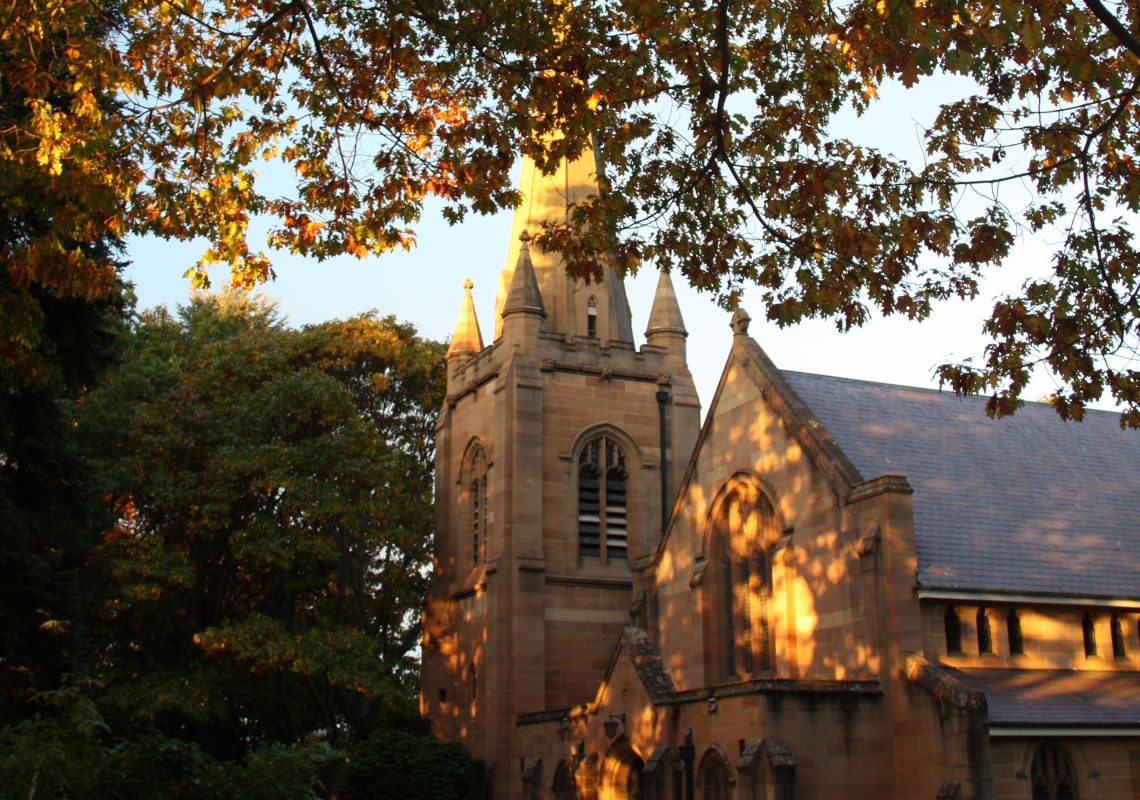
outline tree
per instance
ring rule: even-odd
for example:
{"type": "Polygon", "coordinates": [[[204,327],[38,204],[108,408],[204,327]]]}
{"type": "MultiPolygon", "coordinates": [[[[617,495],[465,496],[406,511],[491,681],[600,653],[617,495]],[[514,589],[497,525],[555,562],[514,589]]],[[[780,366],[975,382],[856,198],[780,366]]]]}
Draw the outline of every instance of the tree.
{"type": "MultiPolygon", "coordinates": [[[[60,182],[46,181],[14,152],[22,134],[46,108],[68,113],[74,96],[63,86],[37,97],[30,82],[13,78],[20,70],[29,75],[57,73],[65,39],[54,32],[44,32],[38,52],[16,55],[6,29],[0,40],[0,283],[0,575],[0,719],[0,723],[21,717],[30,692],[55,689],[61,674],[74,670],[74,657],[83,644],[81,613],[86,594],[79,570],[109,520],[90,478],[90,465],[76,444],[68,405],[90,388],[116,357],[131,299],[119,281],[121,244],[114,225],[108,223],[107,191],[75,182],[75,164],[60,165],[60,182]]],[[[102,39],[96,25],[75,32],[75,40],[102,39]]],[[[92,95],[92,102],[103,103],[103,95],[92,95]]]]}
{"type": "Polygon", "coordinates": [[[269,244],[318,257],[345,251],[361,256],[411,244],[425,197],[441,197],[451,220],[515,203],[507,171],[518,149],[545,166],[597,139],[603,167],[601,196],[579,208],[571,225],[542,231],[539,242],[567,253],[575,275],[596,275],[603,257],[626,269],[651,258],[732,304],[745,284],[762,286],[768,317],[784,325],[819,315],[844,328],[864,323],[872,309],[922,320],[940,298],[974,296],[981,273],[1000,263],[1023,230],[1041,232],[1057,241],[1052,270],[996,304],[986,329],[993,341],[983,365],[945,365],[941,376],[958,390],[991,392],[993,413],[1012,412],[1034,363],[1046,363],[1066,385],[1053,402],[1068,417],[1106,391],[1125,406],[1127,423],[1140,426],[1140,373],[1129,365],[1138,335],[1137,257],[1128,224],[1137,207],[1137,10],[1126,4],[1048,0],[1030,5],[1004,0],[778,0],[763,4],[724,0],[703,7],[675,0],[469,3],[399,0],[378,5],[342,0],[133,0],[105,18],[109,44],[71,35],[100,14],[87,2],[60,0],[49,4],[13,4],[3,26],[5,80],[27,96],[28,118],[7,128],[4,158],[58,187],[69,169],[78,184],[104,187],[114,228],[212,242],[192,275],[203,283],[213,262],[228,263],[243,286],[272,275],[269,258],[246,243],[248,216],[267,213],[278,221],[269,244]],[[921,88],[942,76],[963,77],[972,88],[947,102],[925,135],[926,158],[920,167],[832,132],[841,111],[864,111],[890,82],[921,88]],[[280,160],[295,176],[294,191],[281,197],[263,195],[253,172],[261,159],[280,160]],[[66,43],[48,71],[32,57],[59,40],[66,43]],[[98,91],[114,92],[123,105],[107,110],[96,101],[98,91]],[[985,191],[980,208],[961,212],[964,194],[985,191]],[[53,93],[73,98],[67,108],[50,102],[53,93]]]}
{"type": "Polygon", "coordinates": [[[336,748],[367,735],[384,709],[414,698],[420,603],[429,567],[434,415],[442,399],[442,346],[417,338],[411,326],[365,317],[293,330],[283,327],[271,306],[233,294],[221,298],[197,298],[175,318],[161,312],[142,317],[123,363],[84,402],[77,423],[86,443],[101,455],[97,464],[119,521],[88,565],[104,582],[93,631],[90,677],[103,687],[96,700],[108,726],[119,736],[154,731],[226,762],[244,759],[260,745],[320,740],[336,748]]]}

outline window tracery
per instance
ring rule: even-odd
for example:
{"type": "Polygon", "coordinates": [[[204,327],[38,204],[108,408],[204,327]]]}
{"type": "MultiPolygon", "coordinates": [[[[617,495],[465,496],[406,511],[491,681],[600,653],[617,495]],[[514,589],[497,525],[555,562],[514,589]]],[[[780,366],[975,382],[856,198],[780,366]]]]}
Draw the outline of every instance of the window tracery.
{"type": "Polygon", "coordinates": [[[1072,760],[1064,749],[1052,742],[1047,742],[1039,747],[1035,753],[1031,765],[1030,773],[1033,800],[1078,800],[1078,788],[1075,769],[1072,760]]]}
{"type": "Polygon", "coordinates": [[[602,434],[589,441],[580,452],[578,470],[578,518],[579,558],[594,557],[607,561],[628,560],[628,474],[625,454],[621,446],[610,436],[602,434]]]}
{"type": "Polygon", "coordinates": [[[729,679],[771,670],[769,603],[771,592],[771,550],[778,536],[773,508],[767,497],[751,484],[739,484],[724,500],[714,522],[709,565],[713,579],[712,596],[715,602],[714,645],[717,679],[729,679]]]}
{"type": "Polygon", "coordinates": [[[485,563],[488,555],[490,523],[488,497],[488,463],[484,449],[477,445],[471,456],[467,485],[471,560],[473,564],[485,563]]]}

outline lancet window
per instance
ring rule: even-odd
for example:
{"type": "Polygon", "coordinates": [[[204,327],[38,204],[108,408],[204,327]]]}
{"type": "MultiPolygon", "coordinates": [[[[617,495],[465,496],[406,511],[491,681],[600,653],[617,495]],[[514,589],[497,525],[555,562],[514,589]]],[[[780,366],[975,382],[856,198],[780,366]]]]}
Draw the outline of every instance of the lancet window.
{"type": "Polygon", "coordinates": [[[778,536],[773,508],[769,500],[752,484],[739,484],[725,499],[715,519],[709,566],[715,614],[713,625],[715,669],[717,679],[732,679],[771,670],[771,629],[769,615],[771,592],[771,553],[778,536]]]}
{"type": "Polygon", "coordinates": [[[958,653],[962,652],[962,627],[957,608],[952,606],[947,609],[944,616],[944,627],[947,653],[958,653]]]}
{"type": "Polygon", "coordinates": [[[986,608],[982,607],[978,611],[976,615],[976,624],[978,647],[979,653],[988,654],[993,652],[993,644],[991,627],[989,614],[986,608]]]}
{"type": "Polygon", "coordinates": [[[469,528],[472,564],[477,564],[486,562],[488,552],[490,523],[488,501],[488,465],[485,451],[481,447],[477,447],[471,457],[467,488],[468,492],[469,528]]]}
{"type": "Polygon", "coordinates": [[[1034,755],[1031,765],[1032,800],[1078,800],[1078,789],[1075,769],[1072,760],[1064,750],[1053,742],[1047,742],[1038,748],[1034,755]]]}
{"type": "Polygon", "coordinates": [[[1019,655],[1024,653],[1024,644],[1019,613],[1016,608],[1011,608],[1008,613],[1007,618],[1007,634],[1009,650],[1011,654],[1019,655]]]}
{"type": "Polygon", "coordinates": [[[1082,620],[1082,631],[1085,657],[1093,657],[1097,655],[1097,646],[1095,628],[1094,622],[1090,614],[1084,613],[1082,620]]]}
{"type": "Polygon", "coordinates": [[[578,525],[580,558],[600,558],[607,561],[628,560],[628,475],[625,454],[620,445],[611,437],[603,434],[592,439],[583,447],[579,457],[578,470],[578,525]]]}

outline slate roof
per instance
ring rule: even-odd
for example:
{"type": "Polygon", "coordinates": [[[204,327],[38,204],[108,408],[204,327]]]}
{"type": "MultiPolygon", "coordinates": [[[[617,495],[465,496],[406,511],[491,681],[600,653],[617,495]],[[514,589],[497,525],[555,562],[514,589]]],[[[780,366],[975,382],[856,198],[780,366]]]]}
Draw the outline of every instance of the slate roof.
{"type": "Polygon", "coordinates": [[[988,709],[987,719],[991,727],[1140,727],[1140,673],[1123,671],[1086,671],[991,669],[972,669],[954,670],[946,669],[972,690],[984,693],[988,709]]]}
{"type": "Polygon", "coordinates": [[[781,374],[866,481],[884,475],[904,475],[912,488],[918,561],[918,583],[921,588],[1125,598],[1140,598],[1140,430],[1121,430],[1117,413],[1088,410],[1083,422],[1064,422],[1048,404],[1029,403],[1012,417],[992,421],[984,413],[985,398],[788,371],[781,374]]]}

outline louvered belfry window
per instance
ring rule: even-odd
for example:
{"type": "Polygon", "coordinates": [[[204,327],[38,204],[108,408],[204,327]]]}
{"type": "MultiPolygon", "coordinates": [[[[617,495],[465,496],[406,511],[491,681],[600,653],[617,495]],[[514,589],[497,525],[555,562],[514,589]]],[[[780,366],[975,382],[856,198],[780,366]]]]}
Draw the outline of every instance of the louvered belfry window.
{"type": "Polygon", "coordinates": [[[608,436],[602,435],[593,439],[583,448],[579,457],[578,510],[579,558],[602,558],[607,561],[628,559],[628,477],[625,456],[620,446],[608,436]]]}

